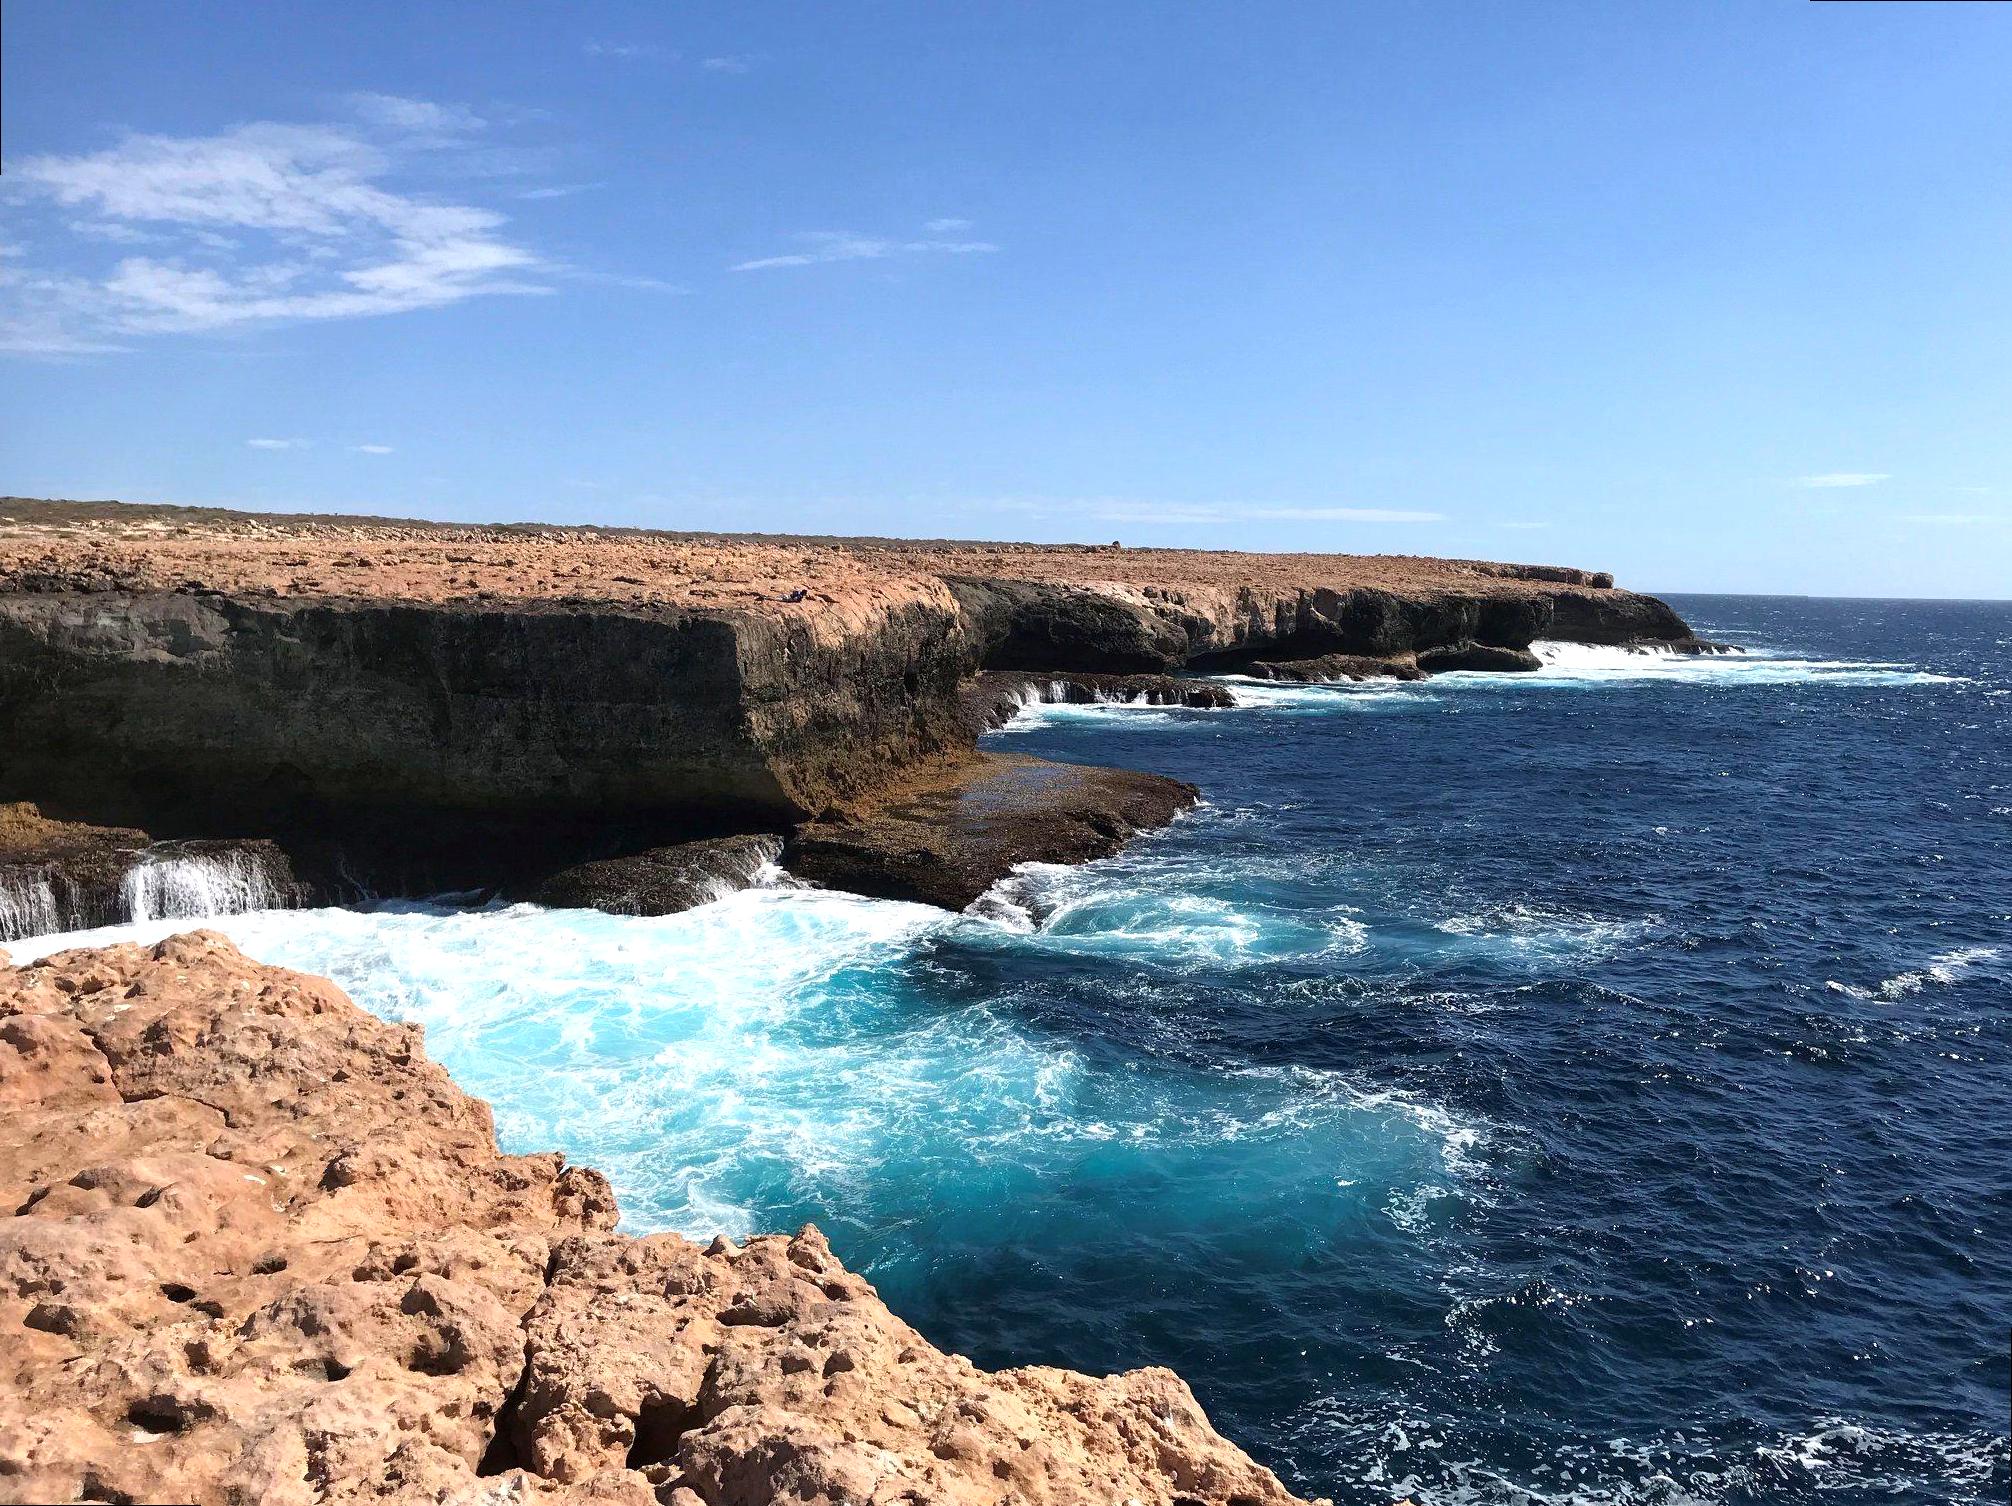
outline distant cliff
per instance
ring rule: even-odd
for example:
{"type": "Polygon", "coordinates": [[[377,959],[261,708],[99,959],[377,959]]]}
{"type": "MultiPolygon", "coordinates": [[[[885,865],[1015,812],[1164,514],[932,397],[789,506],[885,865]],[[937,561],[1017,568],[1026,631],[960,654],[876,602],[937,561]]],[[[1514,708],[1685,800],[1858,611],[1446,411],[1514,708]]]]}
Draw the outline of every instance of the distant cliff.
{"type": "Polygon", "coordinates": [[[1662,601],[1613,588],[1610,577],[1565,568],[1374,556],[1268,555],[860,540],[782,539],[251,516],[216,511],[0,499],[0,800],[34,800],[49,814],[185,837],[281,835],[409,860],[417,886],[543,861],[548,867],[686,836],[840,825],[867,815],[915,772],[970,761],[975,733],[965,700],[979,670],[1093,674],[1224,670],[1352,655],[1407,674],[1443,667],[1515,667],[1534,639],[1687,645],[1691,630],[1662,601]]]}

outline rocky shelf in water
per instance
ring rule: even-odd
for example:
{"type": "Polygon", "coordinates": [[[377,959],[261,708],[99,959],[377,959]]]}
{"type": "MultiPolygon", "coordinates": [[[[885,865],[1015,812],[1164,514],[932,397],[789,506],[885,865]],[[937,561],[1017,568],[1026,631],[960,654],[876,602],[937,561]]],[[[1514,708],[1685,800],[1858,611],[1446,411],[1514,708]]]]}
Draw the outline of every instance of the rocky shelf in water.
{"type": "Polygon", "coordinates": [[[16,1500],[183,1501],[215,1506],[325,1506],[346,1502],[592,1502],[612,1506],[743,1506],[907,1500],[990,1506],[1029,1501],[1284,1506],[1294,1499],[1270,1472],[1213,1431],[1185,1383],[1163,1368],[1098,1378],[1044,1366],[989,1372],[941,1351],[891,1313],[814,1229],[703,1246],[674,1234],[624,1236],[607,1180],[556,1155],[500,1155],[489,1112],[425,1056],[419,1026],[376,1020],[324,980],[251,962],[215,933],[195,932],[152,945],[69,951],[14,970],[0,952],[0,1201],[13,1212],[0,1225],[0,1494],[16,1500]]]}

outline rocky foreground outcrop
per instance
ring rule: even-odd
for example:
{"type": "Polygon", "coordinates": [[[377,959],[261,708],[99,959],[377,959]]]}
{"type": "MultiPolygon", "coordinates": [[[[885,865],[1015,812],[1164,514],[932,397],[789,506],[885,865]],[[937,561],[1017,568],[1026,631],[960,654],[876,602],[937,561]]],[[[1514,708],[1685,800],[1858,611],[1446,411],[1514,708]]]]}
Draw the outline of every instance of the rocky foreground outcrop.
{"type": "Polygon", "coordinates": [[[489,1113],[424,1056],[419,1029],[370,1017],[324,980],[251,963],[215,933],[195,932],[156,944],[68,952],[0,975],[0,1228],[0,1500],[258,1503],[585,1501],[678,1506],[890,1502],[1283,1505],[1293,1499],[1273,1476],[1215,1433],[1180,1379],[1155,1368],[1102,1379],[1041,1367],[988,1373],[932,1347],[840,1264],[816,1229],[733,1244],[619,1235],[608,1183],[554,1155],[499,1155],[489,1113]]]}

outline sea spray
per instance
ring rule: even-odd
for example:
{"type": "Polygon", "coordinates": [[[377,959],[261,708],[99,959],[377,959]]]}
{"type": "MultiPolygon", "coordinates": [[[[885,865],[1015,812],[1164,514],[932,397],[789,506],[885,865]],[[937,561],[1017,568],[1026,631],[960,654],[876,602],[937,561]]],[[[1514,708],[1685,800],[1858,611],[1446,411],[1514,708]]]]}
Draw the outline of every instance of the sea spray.
{"type": "Polygon", "coordinates": [[[63,921],[51,881],[45,872],[30,867],[0,871],[0,943],[52,933],[60,929],[63,921]]]}
{"type": "Polygon", "coordinates": [[[121,886],[121,903],[126,920],[141,923],[170,918],[205,918],[280,908],[291,902],[290,885],[275,875],[271,865],[259,851],[232,847],[224,851],[147,856],[125,873],[121,886]]]}

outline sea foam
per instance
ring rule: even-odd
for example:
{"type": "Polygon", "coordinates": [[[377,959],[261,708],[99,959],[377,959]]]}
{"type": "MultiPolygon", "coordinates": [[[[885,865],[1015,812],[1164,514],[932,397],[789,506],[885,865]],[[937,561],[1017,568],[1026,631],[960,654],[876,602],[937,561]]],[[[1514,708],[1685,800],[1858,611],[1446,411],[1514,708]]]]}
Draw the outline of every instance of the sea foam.
{"type": "MultiPolygon", "coordinates": [[[[1323,1202],[1352,1204],[1407,1194],[1426,1178],[1439,1196],[1478,1132],[1443,1109],[1330,1072],[1213,1071],[1098,1058],[1021,1019],[1014,997],[944,1000],[914,968],[926,944],[1144,956],[1159,952],[1234,965],[1264,924],[1176,895],[1126,927],[1090,894],[1065,896],[1041,925],[1017,932],[981,917],[813,890],[751,889],[676,916],[645,918],[512,906],[460,911],[416,904],[226,915],[212,921],[258,959],[329,976],[376,1014],[425,1024],[429,1052],[495,1107],[500,1138],[510,1150],[560,1149],[612,1176],[630,1229],[739,1236],[804,1220],[855,1217],[887,1237],[913,1215],[952,1223],[962,1239],[981,1238],[1014,1206],[1014,1228],[1054,1225],[1045,1239],[1116,1214],[1073,1205],[1095,1189],[1074,1174],[1093,1146],[1122,1186],[1174,1177],[1189,1190],[1180,1199],[1137,1204],[1126,1217],[1170,1230],[1227,1216],[1260,1221],[1288,1207],[1297,1223],[1323,1202]]],[[[19,961],[59,946],[151,939],[179,927],[159,920],[28,944],[19,961]]],[[[1314,926],[1272,944],[1312,952],[1355,945],[1347,927],[1314,926]]]]}

